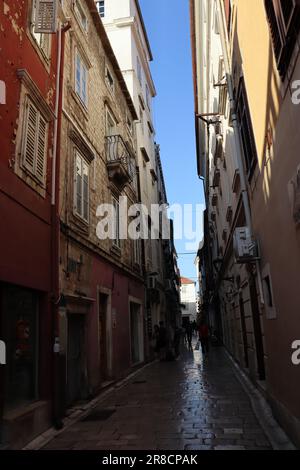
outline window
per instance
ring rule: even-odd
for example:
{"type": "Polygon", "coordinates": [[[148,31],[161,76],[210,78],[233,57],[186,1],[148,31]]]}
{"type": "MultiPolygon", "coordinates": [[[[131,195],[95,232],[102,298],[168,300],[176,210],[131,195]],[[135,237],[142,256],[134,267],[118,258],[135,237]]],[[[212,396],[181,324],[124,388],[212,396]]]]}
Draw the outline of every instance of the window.
{"type": "Polygon", "coordinates": [[[81,56],[78,51],[79,50],[76,50],[75,59],[75,89],[76,93],[85,106],[87,105],[87,68],[81,56]]]}
{"type": "Polygon", "coordinates": [[[127,113],[126,118],[126,122],[128,130],[131,136],[133,135],[133,124],[131,119],[129,115],[127,113]]]}
{"type": "Polygon", "coordinates": [[[106,68],[105,77],[106,83],[111,92],[114,92],[114,80],[112,75],[107,66],[106,68]]]}
{"type": "Polygon", "coordinates": [[[214,20],[214,30],[215,34],[219,35],[220,33],[219,26],[218,15],[216,7],[216,3],[215,5],[214,20]]]}
{"type": "Polygon", "coordinates": [[[105,1],[103,0],[101,1],[97,1],[96,3],[99,14],[101,18],[104,18],[105,16],[105,1]]]}
{"type": "Polygon", "coordinates": [[[138,57],[137,58],[137,73],[140,84],[142,85],[142,70],[140,61],[138,57]]]}
{"type": "Polygon", "coordinates": [[[43,33],[39,33],[35,32],[36,15],[37,9],[36,4],[37,6],[37,0],[33,0],[32,4],[31,21],[31,33],[36,43],[44,56],[48,59],[50,55],[50,40],[52,36],[49,34],[43,33]]]}
{"type": "Polygon", "coordinates": [[[257,155],[256,148],[250,114],[245,85],[243,77],[240,81],[237,102],[237,115],[238,113],[240,131],[243,147],[245,164],[249,179],[252,175],[257,162],[257,155]]]}
{"type": "Polygon", "coordinates": [[[229,0],[228,3],[228,19],[227,26],[228,34],[229,38],[231,36],[232,20],[232,11],[231,0],[229,0]]]}
{"type": "Polygon", "coordinates": [[[117,134],[116,123],[112,115],[109,111],[110,110],[106,109],[106,135],[109,136],[113,136],[117,134]]]}
{"type": "Polygon", "coordinates": [[[277,316],[276,308],[275,306],[273,290],[270,266],[271,265],[267,264],[262,271],[263,288],[264,292],[265,307],[266,317],[268,320],[275,319],[277,316]]]}
{"type": "Polygon", "coordinates": [[[220,115],[225,115],[226,113],[227,101],[227,86],[225,69],[223,57],[220,57],[219,62],[218,80],[219,90],[219,107],[218,111],[220,115]]]}
{"type": "Polygon", "coordinates": [[[78,0],[76,0],[74,6],[74,10],[76,15],[79,22],[79,23],[85,32],[87,32],[88,28],[88,24],[86,15],[83,8],[81,4],[78,0]]]}
{"type": "Polygon", "coordinates": [[[277,62],[277,66],[281,77],[284,81],[292,55],[300,29],[300,0],[265,0],[265,6],[270,27],[275,57],[277,62]]]}
{"type": "Polygon", "coordinates": [[[120,248],[120,222],[119,218],[120,214],[119,207],[119,200],[115,198],[113,198],[114,216],[115,216],[114,227],[114,236],[113,243],[116,247],[120,248]]]}
{"type": "Polygon", "coordinates": [[[47,139],[48,125],[46,121],[32,101],[28,98],[25,105],[24,133],[22,155],[22,164],[29,172],[41,182],[44,183],[45,175],[46,159],[47,139]]]}
{"type": "Polygon", "coordinates": [[[136,239],[138,240],[133,240],[133,246],[134,262],[135,264],[140,265],[141,263],[141,244],[140,239],[136,239]]]}
{"type": "Polygon", "coordinates": [[[5,340],[7,353],[3,387],[5,387],[5,400],[4,405],[5,411],[10,411],[28,404],[38,399],[39,369],[38,358],[39,344],[38,340],[39,336],[38,330],[39,316],[39,296],[36,292],[13,285],[3,285],[0,291],[1,305],[0,303],[1,318],[0,318],[2,330],[1,338],[5,340]]]}
{"type": "Polygon", "coordinates": [[[148,85],[146,83],[146,88],[145,86],[146,92],[146,102],[149,109],[150,111],[150,94],[148,85]]]}
{"type": "Polygon", "coordinates": [[[141,131],[143,135],[144,133],[144,122],[143,111],[141,107],[140,108],[140,119],[141,131]]]}
{"type": "Polygon", "coordinates": [[[88,223],[89,220],[89,169],[88,165],[85,160],[77,150],[75,152],[75,189],[74,193],[75,201],[75,213],[88,223]]]}

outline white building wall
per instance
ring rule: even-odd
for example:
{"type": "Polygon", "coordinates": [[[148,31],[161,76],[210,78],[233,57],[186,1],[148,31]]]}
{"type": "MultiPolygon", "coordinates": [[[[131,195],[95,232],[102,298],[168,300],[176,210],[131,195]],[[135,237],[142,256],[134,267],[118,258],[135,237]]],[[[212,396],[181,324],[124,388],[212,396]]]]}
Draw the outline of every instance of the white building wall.
{"type": "Polygon", "coordinates": [[[181,304],[185,305],[185,309],[182,309],[182,316],[185,317],[189,316],[191,321],[196,321],[197,319],[197,311],[196,304],[197,300],[196,287],[195,283],[190,283],[192,284],[182,284],[180,290],[181,300],[181,304]]]}
{"type": "MultiPolygon", "coordinates": [[[[136,0],[105,0],[105,15],[102,20],[132,98],[139,119],[136,123],[137,151],[137,156],[140,173],[141,195],[142,202],[151,212],[151,204],[159,203],[158,192],[158,185],[152,175],[151,170],[155,171],[157,177],[159,176],[156,168],[155,149],[155,134],[152,111],[153,110],[152,99],[157,96],[150,69],[151,54],[148,47],[137,5],[136,0]],[[145,149],[149,159],[148,163],[143,155],[141,148],[145,149]],[[141,81],[139,77],[139,62],[141,69],[141,81]],[[149,92],[147,105],[147,88],[149,92]]],[[[163,282],[162,258],[159,254],[160,244],[157,240],[150,240],[145,243],[147,272],[158,272],[158,280],[163,282]]]]}

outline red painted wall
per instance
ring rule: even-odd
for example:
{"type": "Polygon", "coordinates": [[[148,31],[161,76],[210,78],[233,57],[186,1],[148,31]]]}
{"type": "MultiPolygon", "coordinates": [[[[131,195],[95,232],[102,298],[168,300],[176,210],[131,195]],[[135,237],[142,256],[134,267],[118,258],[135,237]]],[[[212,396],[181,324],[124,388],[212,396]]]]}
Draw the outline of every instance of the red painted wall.
{"type": "MultiPolygon", "coordinates": [[[[18,126],[18,119],[20,104],[20,93],[21,85],[17,75],[17,69],[26,69],[46,100],[50,88],[55,89],[56,51],[56,35],[52,35],[52,60],[50,66],[50,74],[46,69],[43,62],[34,48],[27,34],[27,23],[30,15],[28,2],[10,1],[0,8],[0,42],[1,46],[0,57],[0,79],[6,83],[6,105],[0,105],[0,212],[2,228],[0,234],[1,255],[0,260],[0,280],[18,284],[46,291],[50,291],[50,203],[51,161],[47,161],[47,192],[46,199],[42,198],[15,174],[9,160],[15,158],[15,139],[18,126]]],[[[53,141],[53,126],[51,123],[48,142],[50,148],[53,141]]],[[[48,102],[54,111],[55,92],[48,102]]]]}
{"type": "Polygon", "coordinates": [[[49,151],[53,144],[53,123],[49,124],[46,198],[42,198],[19,177],[15,173],[10,160],[16,158],[15,143],[18,126],[24,123],[18,122],[21,84],[17,76],[17,69],[25,68],[54,112],[55,93],[56,51],[56,35],[52,35],[50,72],[46,70],[44,63],[33,46],[27,34],[27,26],[30,15],[28,1],[7,1],[4,5],[1,1],[0,16],[0,79],[6,83],[6,104],[0,106],[0,219],[1,223],[0,238],[0,282],[10,283],[40,291],[40,355],[39,359],[40,369],[40,398],[49,399],[51,395],[51,377],[49,373],[52,357],[52,331],[51,268],[51,212],[50,199],[51,177],[51,161],[49,157],[49,151]]]}
{"type": "MultiPolygon", "coordinates": [[[[91,279],[93,280],[92,293],[92,298],[97,299],[97,287],[104,288],[111,290],[111,307],[116,310],[116,328],[112,329],[113,341],[113,373],[115,377],[121,376],[131,367],[130,346],[130,326],[129,303],[129,296],[133,297],[140,300],[144,305],[144,286],[142,282],[137,281],[124,272],[118,270],[110,263],[95,256],[93,260],[93,266],[91,279]]],[[[91,310],[91,314],[88,320],[88,367],[91,383],[95,385],[100,382],[100,367],[98,357],[98,307],[96,301],[91,310]]]]}

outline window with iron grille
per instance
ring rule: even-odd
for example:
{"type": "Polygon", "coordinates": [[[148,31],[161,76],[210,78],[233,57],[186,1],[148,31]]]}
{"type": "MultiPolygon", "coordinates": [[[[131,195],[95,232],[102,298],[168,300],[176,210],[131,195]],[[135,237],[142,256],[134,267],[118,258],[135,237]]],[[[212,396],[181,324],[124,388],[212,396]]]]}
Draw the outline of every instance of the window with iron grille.
{"type": "Polygon", "coordinates": [[[265,6],[270,28],[272,39],[274,52],[279,72],[282,79],[284,80],[289,66],[296,42],[300,29],[300,0],[265,0],[265,6]]]}
{"type": "Polygon", "coordinates": [[[75,153],[75,160],[74,191],[74,207],[76,215],[82,218],[85,222],[89,222],[89,167],[86,161],[82,156],[76,148],[75,153]]]}
{"type": "Polygon", "coordinates": [[[43,184],[45,179],[46,157],[48,125],[48,124],[34,103],[28,97],[25,106],[24,135],[22,153],[22,163],[25,169],[27,170],[43,184]]]}
{"type": "Polygon", "coordinates": [[[249,179],[250,179],[257,163],[257,154],[253,131],[251,119],[245,85],[244,79],[241,78],[239,86],[237,101],[237,112],[239,120],[239,125],[241,137],[242,141],[245,164],[249,179]]]}

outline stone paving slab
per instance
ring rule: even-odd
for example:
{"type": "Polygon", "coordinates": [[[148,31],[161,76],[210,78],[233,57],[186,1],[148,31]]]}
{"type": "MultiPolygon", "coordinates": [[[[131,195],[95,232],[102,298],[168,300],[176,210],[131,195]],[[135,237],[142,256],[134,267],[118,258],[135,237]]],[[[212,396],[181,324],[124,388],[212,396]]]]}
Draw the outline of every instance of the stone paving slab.
{"type": "Polygon", "coordinates": [[[203,359],[200,351],[184,352],[179,361],[155,363],[143,370],[124,387],[113,391],[90,412],[93,413],[108,410],[114,410],[113,414],[98,421],[78,421],[45,445],[42,449],[107,450],[243,450],[249,449],[259,450],[272,448],[254,414],[248,397],[238,380],[226,356],[221,348],[214,348],[207,359],[203,359]]]}

